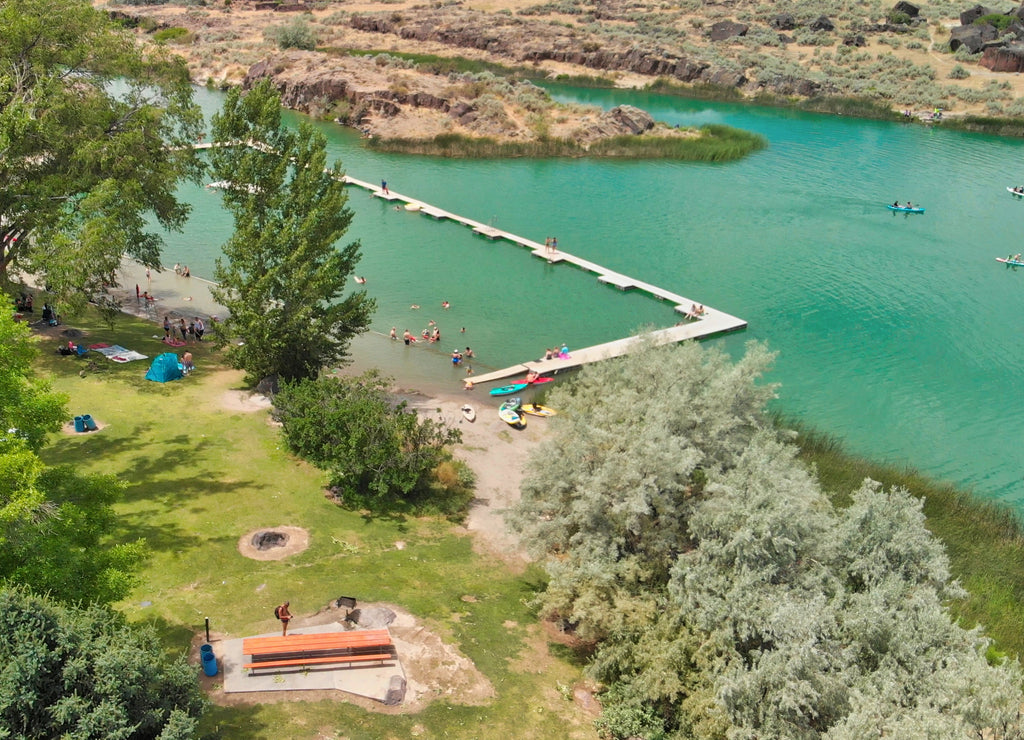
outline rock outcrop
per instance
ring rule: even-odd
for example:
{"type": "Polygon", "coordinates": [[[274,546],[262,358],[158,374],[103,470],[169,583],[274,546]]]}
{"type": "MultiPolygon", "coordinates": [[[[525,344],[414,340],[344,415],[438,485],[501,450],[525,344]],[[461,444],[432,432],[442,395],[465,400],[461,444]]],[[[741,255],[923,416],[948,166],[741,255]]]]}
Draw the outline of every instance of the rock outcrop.
{"type": "Polygon", "coordinates": [[[994,72],[1008,72],[1015,73],[1024,72],[1024,45],[1014,45],[1000,48],[987,48],[978,64],[989,69],[994,72]]]}
{"type": "Polygon", "coordinates": [[[951,29],[950,48],[954,52],[963,47],[972,54],[981,52],[987,42],[995,41],[999,37],[999,32],[994,26],[987,24],[972,24],[959,26],[951,29]]]}
{"type": "Polygon", "coordinates": [[[606,38],[583,39],[577,30],[549,25],[529,25],[519,18],[485,13],[446,6],[443,10],[421,7],[414,13],[392,14],[355,14],[348,20],[351,27],[360,31],[392,35],[405,40],[440,43],[452,47],[478,49],[513,59],[519,63],[559,62],[604,71],[622,71],[651,76],[661,76],[688,83],[734,84],[740,86],[748,81],[742,73],[714,68],[707,62],[694,60],[652,45],[621,42],[617,45],[606,38]]]}
{"type": "Polygon", "coordinates": [[[749,30],[749,26],[745,24],[732,21],[721,21],[711,25],[708,36],[711,41],[723,41],[732,38],[745,36],[749,30]]]}
{"type": "Polygon", "coordinates": [[[994,14],[998,12],[980,4],[961,12],[960,17],[961,26],[968,26],[972,24],[981,17],[994,14]]]}

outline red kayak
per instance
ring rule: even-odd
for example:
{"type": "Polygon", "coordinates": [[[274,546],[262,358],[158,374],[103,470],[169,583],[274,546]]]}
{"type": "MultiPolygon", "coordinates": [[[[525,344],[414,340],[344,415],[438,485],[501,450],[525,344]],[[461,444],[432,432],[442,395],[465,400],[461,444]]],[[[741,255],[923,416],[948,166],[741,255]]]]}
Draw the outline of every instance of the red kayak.
{"type": "Polygon", "coordinates": [[[514,381],[512,381],[516,383],[537,384],[553,381],[555,379],[551,377],[539,377],[533,380],[530,380],[526,378],[514,381]]]}

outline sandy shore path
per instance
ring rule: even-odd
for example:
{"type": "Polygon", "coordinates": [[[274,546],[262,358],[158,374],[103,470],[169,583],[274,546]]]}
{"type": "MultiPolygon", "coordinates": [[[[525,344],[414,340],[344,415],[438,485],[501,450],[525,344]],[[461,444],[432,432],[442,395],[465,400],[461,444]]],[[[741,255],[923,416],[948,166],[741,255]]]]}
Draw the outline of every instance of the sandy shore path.
{"type": "Polygon", "coordinates": [[[531,454],[549,434],[553,420],[530,417],[525,430],[514,429],[499,419],[494,404],[468,394],[464,397],[456,396],[439,397],[407,396],[410,406],[422,415],[442,421],[461,430],[463,435],[463,442],[455,448],[455,456],[465,462],[476,474],[476,495],[466,521],[466,529],[476,534],[477,549],[497,556],[514,566],[525,564],[529,559],[516,538],[505,527],[504,511],[519,500],[521,483],[531,454]],[[464,402],[474,406],[478,415],[474,422],[466,421],[460,410],[464,402]]]}

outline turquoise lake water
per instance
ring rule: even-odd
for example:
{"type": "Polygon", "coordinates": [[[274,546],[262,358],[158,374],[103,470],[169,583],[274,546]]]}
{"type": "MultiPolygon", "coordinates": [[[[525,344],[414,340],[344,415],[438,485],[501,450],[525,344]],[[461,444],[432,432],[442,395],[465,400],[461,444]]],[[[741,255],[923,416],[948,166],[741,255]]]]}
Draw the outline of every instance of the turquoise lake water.
{"type": "MultiPolygon", "coordinates": [[[[765,340],[779,355],[770,379],[779,382],[780,409],[844,440],[852,451],[918,468],[1024,511],[1024,270],[1008,270],[993,259],[1023,250],[1024,203],[1005,192],[1006,185],[1024,184],[1024,142],[930,128],[694,101],[633,92],[551,88],[557,99],[601,105],[633,104],[672,124],[723,123],[763,134],[770,146],[740,162],[725,164],[564,160],[469,161],[373,154],[351,132],[331,124],[319,124],[348,175],[375,183],[385,178],[392,190],[538,241],[555,235],[561,248],[747,320],[747,331],[709,341],[738,354],[747,339],[765,340]],[[883,207],[897,199],[926,207],[924,215],[894,214],[883,207]]],[[[644,325],[668,326],[678,320],[669,304],[597,284],[596,277],[566,265],[549,265],[510,243],[483,239],[462,226],[399,210],[352,187],[349,201],[355,215],[349,235],[364,245],[358,273],[379,305],[372,328],[383,335],[393,326],[418,333],[433,319],[443,329],[441,346],[404,348],[374,334],[353,344],[359,365],[378,365],[407,383],[457,390],[464,375],[447,360],[453,347],[473,346],[477,373],[534,358],[556,343],[579,347],[617,339],[644,325]]],[[[195,208],[186,233],[166,236],[165,263],[189,263],[193,274],[208,276],[232,226],[215,191],[190,186],[182,192],[195,208]]],[[[220,95],[200,89],[199,100],[212,113],[220,95]]]]}

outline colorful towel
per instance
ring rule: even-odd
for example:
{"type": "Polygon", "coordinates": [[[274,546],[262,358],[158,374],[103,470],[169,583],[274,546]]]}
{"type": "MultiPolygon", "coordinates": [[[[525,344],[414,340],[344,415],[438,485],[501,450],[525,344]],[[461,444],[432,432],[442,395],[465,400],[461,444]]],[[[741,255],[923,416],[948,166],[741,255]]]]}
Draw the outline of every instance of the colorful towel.
{"type": "Polygon", "coordinates": [[[110,347],[110,345],[105,343],[98,343],[87,346],[91,350],[98,350],[110,347]]]}
{"type": "Polygon", "coordinates": [[[170,346],[177,347],[185,346],[186,343],[184,341],[175,339],[163,339],[162,341],[170,346]]]}
{"type": "Polygon", "coordinates": [[[116,362],[128,362],[138,360],[149,359],[146,355],[133,351],[118,345],[103,347],[95,349],[95,350],[109,359],[116,362]]]}

